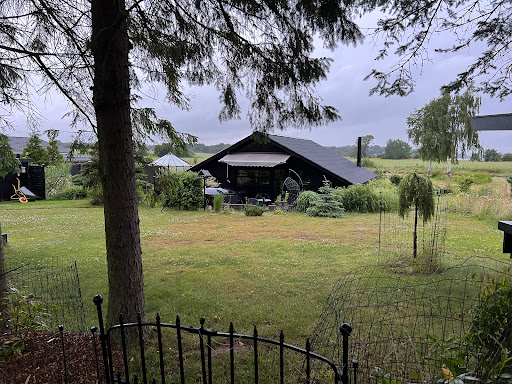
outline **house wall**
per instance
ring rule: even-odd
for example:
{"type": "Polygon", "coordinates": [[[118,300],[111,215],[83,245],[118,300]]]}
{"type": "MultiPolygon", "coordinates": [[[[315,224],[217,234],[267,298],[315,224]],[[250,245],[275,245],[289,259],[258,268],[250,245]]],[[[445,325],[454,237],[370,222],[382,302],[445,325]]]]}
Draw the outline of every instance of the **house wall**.
{"type": "Polygon", "coordinates": [[[26,167],[27,173],[13,174],[8,174],[4,179],[0,178],[0,200],[3,201],[11,200],[10,198],[14,193],[13,185],[18,187],[18,178],[20,181],[20,186],[25,187],[41,198],[45,200],[45,175],[43,166],[27,166],[27,164],[22,164],[26,167]]]}
{"type": "MultiPolygon", "coordinates": [[[[285,178],[289,176],[298,181],[296,176],[290,169],[294,171],[299,175],[303,182],[305,190],[311,190],[316,191],[323,185],[324,175],[331,183],[333,187],[346,187],[350,184],[324,172],[316,166],[296,157],[292,155],[285,164],[282,164],[272,168],[268,167],[237,167],[214,161],[209,163],[204,167],[221,183],[221,187],[234,190],[238,192],[243,203],[245,197],[256,197],[256,195],[262,193],[267,194],[273,202],[279,195],[283,189],[283,182],[285,178]],[[241,182],[251,176],[265,181],[263,182],[245,183],[241,182]],[[266,177],[258,177],[266,173],[266,177]]],[[[264,144],[250,141],[247,145],[239,147],[231,153],[248,152],[274,152],[280,153],[287,152],[271,142],[264,144]]]]}
{"type": "MultiPolygon", "coordinates": [[[[299,174],[304,184],[304,190],[310,190],[317,191],[319,187],[323,186],[324,174],[316,167],[299,159],[292,156],[286,164],[282,164],[272,168],[266,167],[239,167],[229,166],[224,163],[215,162],[210,164],[207,169],[221,184],[222,188],[232,189],[239,192],[242,199],[245,197],[254,197],[260,193],[265,193],[274,201],[283,189],[283,180],[289,176],[298,181],[296,175],[289,171],[291,169],[299,174]],[[268,173],[268,182],[248,184],[242,182],[244,177],[248,174],[268,173]]],[[[339,179],[335,179],[326,175],[327,179],[331,181],[333,187],[339,187],[348,186],[348,183],[342,183],[339,179]]]]}

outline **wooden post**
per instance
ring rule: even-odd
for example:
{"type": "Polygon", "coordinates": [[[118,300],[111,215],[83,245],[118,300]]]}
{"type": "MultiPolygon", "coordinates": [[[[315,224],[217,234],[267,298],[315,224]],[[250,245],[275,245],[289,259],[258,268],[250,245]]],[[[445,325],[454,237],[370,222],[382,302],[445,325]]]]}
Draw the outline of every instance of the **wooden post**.
{"type": "Polygon", "coordinates": [[[1,222],[0,225],[0,296],[3,292],[7,291],[8,286],[7,281],[7,270],[5,258],[4,248],[3,241],[3,237],[1,237],[2,230],[1,229],[1,222]]]}

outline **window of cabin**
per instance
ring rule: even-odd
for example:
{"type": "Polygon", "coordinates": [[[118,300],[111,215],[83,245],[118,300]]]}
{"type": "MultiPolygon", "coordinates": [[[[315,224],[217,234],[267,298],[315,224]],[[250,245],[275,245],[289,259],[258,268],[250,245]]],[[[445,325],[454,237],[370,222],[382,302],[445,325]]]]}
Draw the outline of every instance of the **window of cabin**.
{"type": "Polygon", "coordinates": [[[248,185],[270,185],[270,178],[271,174],[269,169],[238,169],[237,174],[237,186],[248,185]]]}

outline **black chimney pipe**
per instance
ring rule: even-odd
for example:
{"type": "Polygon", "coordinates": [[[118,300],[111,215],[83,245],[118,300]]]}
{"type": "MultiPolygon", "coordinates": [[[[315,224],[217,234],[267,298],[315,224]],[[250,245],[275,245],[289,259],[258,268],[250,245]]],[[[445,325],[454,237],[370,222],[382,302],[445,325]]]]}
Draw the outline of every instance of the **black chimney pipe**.
{"type": "Polygon", "coordinates": [[[358,137],[357,144],[357,163],[356,163],[358,167],[361,167],[362,153],[362,137],[358,137]]]}

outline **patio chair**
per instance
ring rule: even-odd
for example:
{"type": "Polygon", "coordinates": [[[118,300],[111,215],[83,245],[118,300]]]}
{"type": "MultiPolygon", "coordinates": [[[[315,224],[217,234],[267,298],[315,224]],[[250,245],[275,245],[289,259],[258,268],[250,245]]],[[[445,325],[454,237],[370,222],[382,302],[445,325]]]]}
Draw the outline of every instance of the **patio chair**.
{"type": "Polygon", "coordinates": [[[258,199],[256,198],[247,198],[246,196],[246,204],[249,205],[258,205],[258,199]]]}
{"type": "Polygon", "coordinates": [[[265,193],[258,193],[256,196],[257,201],[259,206],[262,207],[266,206],[266,205],[270,204],[271,200],[269,195],[265,193]]]}

